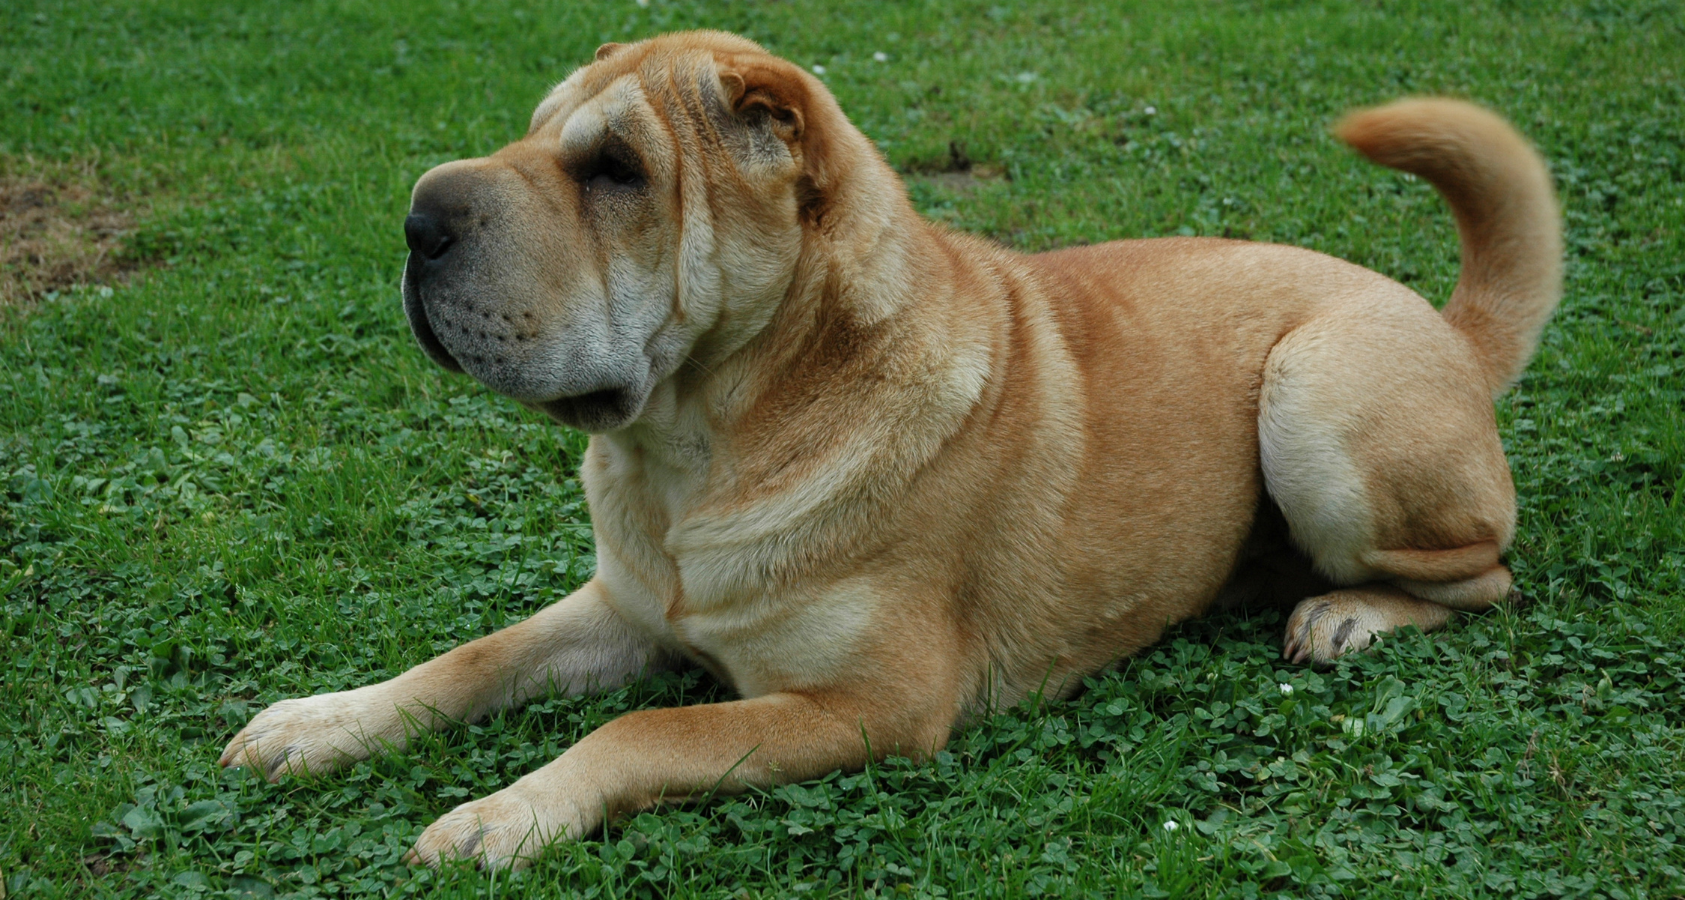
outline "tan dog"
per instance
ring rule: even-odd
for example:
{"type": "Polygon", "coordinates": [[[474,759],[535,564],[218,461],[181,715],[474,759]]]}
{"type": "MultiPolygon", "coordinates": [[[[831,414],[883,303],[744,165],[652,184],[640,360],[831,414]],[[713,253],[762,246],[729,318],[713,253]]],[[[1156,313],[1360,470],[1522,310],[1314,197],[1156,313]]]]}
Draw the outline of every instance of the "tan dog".
{"type": "Polygon", "coordinates": [[[457,854],[504,866],[658,800],[806,779],[890,754],[928,755],[970,716],[1041,691],[1058,696],[1219,599],[1325,591],[1294,609],[1285,644],[1291,658],[1326,661],[1400,625],[1439,628],[1455,609],[1482,610],[1506,597],[1515,500],[1491,402],[1523,368],[1559,293],[1560,236],[1551,187],[1542,161],[1498,118],[1465,104],[1427,99],[1356,114],[1339,134],[1373,160],[1425,176],[1453,206],[1463,238],[1464,271],[1443,316],[1410,290],[1366,269],[1298,248],[1210,239],[1138,240],[1027,256],[923,222],[894,173],[817,80],[745,39],[693,32],[603,49],[542,101],[526,136],[490,157],[440,165],[417,183],[409,219],[405,309],[428,356],[593,436],[583,467],[598,548],[598,575],[576,593],[527,620],[369,688],[276,703],[231,741],[221,762],[281,773],[326,770],[450,721],[475,719],[546,691],[584,692],[619,685],[647,670],[695,662],[735,689],[741,701],[626,714],[504,790],[446,813],[421,836],[413,855],[428,863],[457,854]]]}

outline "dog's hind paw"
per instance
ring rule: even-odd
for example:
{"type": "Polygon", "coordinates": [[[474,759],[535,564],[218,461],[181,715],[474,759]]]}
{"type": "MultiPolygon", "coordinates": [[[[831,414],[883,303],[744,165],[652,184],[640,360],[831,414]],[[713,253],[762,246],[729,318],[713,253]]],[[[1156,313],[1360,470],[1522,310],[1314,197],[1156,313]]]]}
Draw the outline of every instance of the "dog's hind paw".
{"type": "Polygon", "coordinates": [[[1340,590],[1301,601],[1295,608],[1288,621],[1284,638],[1283,657],[1297,663],[1328,664],[1341,655],[1370,648],[1377,636],[1405,625],[1415,625],[1425,632],[1437,629],[1450,620],[1450,609],[1414,597],[1388,585],[1369,585],[1364,587],[1340,590]]]}

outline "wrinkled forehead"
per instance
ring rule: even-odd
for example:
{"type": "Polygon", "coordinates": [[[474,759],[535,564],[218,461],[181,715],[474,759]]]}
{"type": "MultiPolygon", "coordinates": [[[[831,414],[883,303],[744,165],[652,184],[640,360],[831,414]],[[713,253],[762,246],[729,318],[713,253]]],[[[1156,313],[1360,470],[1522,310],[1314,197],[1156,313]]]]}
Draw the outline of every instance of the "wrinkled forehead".
{"type": "Polygon", "coordinates": [[[717,90],[718,74],[712,53],[693,51],[675,54],[647,54],[630,66],[614,58],[580,68],[552,90],[534,111],[527,138],[555,139],[564,153],[583,152],[614,136],[644,149],[669,142],[662,139],[717,90]]]}

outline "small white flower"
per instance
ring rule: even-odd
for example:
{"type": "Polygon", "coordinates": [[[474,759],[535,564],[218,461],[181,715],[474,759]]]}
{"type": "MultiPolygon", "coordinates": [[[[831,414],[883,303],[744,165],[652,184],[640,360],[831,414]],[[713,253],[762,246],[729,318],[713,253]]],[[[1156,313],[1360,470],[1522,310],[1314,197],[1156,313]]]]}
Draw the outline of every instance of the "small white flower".
{"type": "Polygon", "coordinates": [[[873,59],[879,63],[887,62],[889,58],[887,54],[881,51],[873,53],[873,59]]]}
{"type": "Polygon", "coordinates": [[[1144,108],[1144,113],[1147,115],[1155,115],[1157,111],[1155,106],[1150,106],[1150,105],[1144,108]]]}
{"type": "Polygon", "coordinates": [[[1277,685],[1280,692],[1283,696],[1289,696],[1294,693],[1294,689],[1292,685],[1288,683],[1281,683],[1277,685]]]}
{"type": "Polygon", "coordinates": [[[1028,84],[1034,82],[1038,77],[1037,73],[1028,71],[1018,73],[1015,77],[1017,81],[1024,84],[1028,84]]]}
{"type": "Polygon", "coordinates": [[[1162,824],[1163,829],[1167,832],[1174,832],[1181,826],[1174,820],[1168,820],[1162,824]]]}
{"type": "Polygon", "coordinates": [[[650,5],[650,0],[636,0],[636,4],[640,7],[646,8],[650,5]]]}
{"type": "Polygon", "coordinates": [[[822,65],[816,64],[811,67],[811,71],[816,75],[822,75],[826,74],[826,67],[822,65]]]}

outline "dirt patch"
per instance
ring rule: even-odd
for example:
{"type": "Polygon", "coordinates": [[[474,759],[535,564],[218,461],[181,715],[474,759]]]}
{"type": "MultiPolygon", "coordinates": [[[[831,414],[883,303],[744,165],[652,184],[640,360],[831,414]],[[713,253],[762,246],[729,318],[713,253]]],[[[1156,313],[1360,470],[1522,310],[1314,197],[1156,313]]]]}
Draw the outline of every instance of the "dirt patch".
{"type": "Polygon", "coordinates": [[[94,163],[43,163],[27,158],[0,159],[0,308],[29,303],[48,293],[80,284],[108,284],[122,280],[139,265],[122,254],[122,239],[133,228],[132,203],[114,193],[99,177],[94,163]]]}
{"type": "Polygon", "coordinates": [[[989,163],[974,163],[961,143],[950,141],[948,156],[934,165],[915,166],[903,177],[910,182],[927,184],[958,195],[968,195],[981,186],[1004,177],[1006,173],[1003,166],[989,163]]]}
{"type": "Polygon", "coordinates": [[[927,183],[959,195],[968,195],[979,187],[1003,177],[1005,172],[998,167],[987,167],[982,164],[963,171],[950,171],[931,173],[917,173],[906,176],[910,180],[927,183]]]}

